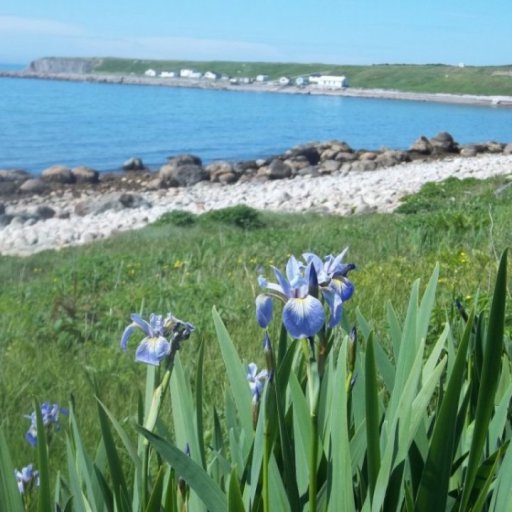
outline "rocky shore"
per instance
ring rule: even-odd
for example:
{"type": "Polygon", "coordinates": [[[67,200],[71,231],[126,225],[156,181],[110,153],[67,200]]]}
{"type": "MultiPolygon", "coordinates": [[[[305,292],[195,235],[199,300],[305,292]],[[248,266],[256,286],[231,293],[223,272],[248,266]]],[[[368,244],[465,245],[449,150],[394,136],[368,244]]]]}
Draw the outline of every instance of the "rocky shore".
{"type": "Polygon", "coordinates": [[[283,86],[278,84],[268,83],[231,84],[226,82],[195,79],[148,77],[136,75],[103,74],[88,72],[82,69],[78,72],[60,72],[23,70],[25,71],[0,71],[0,77],[4,77],[28,79],[38,79],[132,85],[191,88],[236,91],[278,93],[336,96],[383,99],[419,101],[489,106],[512,107],[512,96],[503,96],[495,95],[491,96],[463,94],[429,93],[403,92],[398,90],[353,88],[333,89],[322,88],[315,85],[296,86],[290,85],[283,86]]]}
{"type": "Polygon", "coordinates": [[[379,151],[354,150],[347,143],[340,141],[307,144],[291,148],[285,154],[266,159],[236,162],[213,162],[204,166],[198,156],[182,155],[171,158],[157,172],[146,170],[141,159],[133,158],[125,163],[125,172],[114,174],[100,174],[86,167],[70,169],[63,166],[52,166],[36,178],[21,170],[0,170],[0,255],[27,255],[40,251],[93,242],[121,231],[143,227],[170,210],[186,210],[196,213],[242,204],[260,209],[284,212],[316,212],[340,215],[348,215],[394,211],[404,195],[416,192],[425,182],[440,181],[450,176],[484,178],[497,175],[512,175],[512,145],[494,142],[459,146],[447,132],[431,138],[421,137],[406,151],[384,149],[379,151]]]}

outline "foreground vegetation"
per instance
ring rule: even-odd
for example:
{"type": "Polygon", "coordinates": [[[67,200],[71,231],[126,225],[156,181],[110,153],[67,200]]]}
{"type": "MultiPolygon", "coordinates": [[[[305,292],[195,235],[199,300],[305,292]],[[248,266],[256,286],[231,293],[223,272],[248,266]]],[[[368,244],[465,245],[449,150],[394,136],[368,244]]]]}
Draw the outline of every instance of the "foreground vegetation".
{"type": "Polygon", "coordinates": [[[136,60],[107,58],[102,60],[93,70],[98,73],[143,74],[147,69],[151,68],[158,72],[165,71],[176,71],[185,68],[191,68],[201,72],[211,71],[233,77],[255,77],[260,74],[266,74],[272,79],[277,79],[282,76],[295,77],[316,73],[348,76],[351,87],[362,88],[377,88],[398,90],[408,92],[490,95],[512,95],[512,66],[468,66],[462,67],[438,64],[416,65],[385,64],[360,66],[346,65],[282,63],[208,61],[206,62],[184,61],[136,60]]]}
{"type": "MultiPolygon", "coordinates": [[[[0,424],[16,468],[35,460],[34,450],[23,438],[31,423],[22,416],[33,411],[33,398],[66,405],[71,402],[71,423],[80,429],[53,436],[49,463],[52,476],[59,467],[67,477],[58,494],[64,498],[73,484],[101,502],[110,496],[80,480],[86,451],[93,460],[100,433],[108,437],[108,426],[132,439],[135,435],[133,420],[140,396],[146,396],[146,407],[140,407],[139,420],[150,431],[151,391],[159,374],[149,373],[119,348],[120,337],[133,311],[147,318],[151,312],[171,313],[195,324],[195,331],[182,347],[177,380],[171,380],[172,413],[165,402],[160,412],[159,436],[173,429],[180,451],[189,442],[193,460],[208,468],[209,475],[234,504],[267,508],[271,500],[295,500],[298,493],[275,488],[261,501],[250,501],[259,485],[251,487],[242,473],[247,466],[258,473],[266,455],[280,465],[287,462],[282,449],[286,425],[268,425],[271,444],[256,453],[240,424],[251,401],[249,389],[232,394],[230,389],[239,389],[244,363],[266,364],[261,348],[262,332],[255,319],[254,299],[260,290],[256,278],[272,264],[282,268],[290,255],[312,250],[318,254],[336,254],[346,245],[350,245],[349,260],[357,263],[358,270],[349,275],[357,290],[346,306],[342,326],[335,329],[328,361],[329,383],[346,383],[347,331],[355,324],[359,332],[357,379],[342,398],[355,416],[337,417],[347,427],[337,451],[357,441],[361,450],[352,470],[344,466],[345,486],[353,479],[355,503],[361,506],[376,492],[385,500],[389,488],[398,489],[397,501],[431,495],[421,482],[421,469],[411,481],[410,457],[424,463],[436,429],[423,433],[419,441],[413,428],[399,442],[402,451],[415,451],[380,475],[378,466],[366,467],[376,460],[375,437],[371,456],[361,438],[361,405],[367,380],[374,378],[380,391],[370,408],[390,421],[410,421],[398,414],[399,388],[390,384],[390,370],[400,360],[399,335],[412,329],[409,296],[412,282],[419,277],[426,284],[439,261],[440,274],[432,279],[428,294],[430,307],[422,306],[422,330],[428,326],[425,348],[419,335],[398,379],[417,379],[422,357],[437,352],[439,358],[430,359],[431,390],[421,398],[420,417],[433,426],[443,410],[441,398],[457,364],[462,365],[465,385],[456,392],[467,408],[459,413],[455,447],[447,464],[456,485],[463,486],[469,472],[480,471],[480,455],[463,455],[471,443],[471,422],[477,417],[478,401],[474,372],[480,375],[482,360],[463,355],[464,363],[456,363],[456,350],[461,343],[484,344],[485,316],[470,317],[466,324],[458,315],[454,303],[458,299],[468,311],[489,311],[499,255],[511,242],[512,187],[503,178],[484,182],[451,179],[441,184],[427,186],[403,205],[400,213],[344,219],[311,215],[259,215],[242,207],[196,217],[185,213],[170,213],[145,230],[124,234],[90,246],[40,254],[26,259],[3,257],[0,261],[0,337],[0,397],[3,414],[0,424]],[[178,396],[189,396],[187,375],[192,375],[193,390],[202,380],[201,409],[205,422],[183,423],[183,412],[195,409],[188,399],[176,402],[178,396]],[[109,412],[123,424],[98,421],[96,393],[109,412]],[[373,357],[379,358],[377,375],[371,378],[373,357]],[[375,356],[367,351],[372,343],[382,348],[375,356]],[[78,476],[71,475],[66,465],[77,468],[78,476]],[[231,427],[234,438],[227,437],[226,424],[231,427]],[[224,367],[217,340],[228,364],[224,367]],[[233,364],[235,349],[242,360],[233,364]],[[419,353],[419,363],[410,364],[419,353]],[[432,289],[438,288],[435,302],[432,289]]],[[[509,438],[507,383],[512,316],[509,304],[504,312],[503,370],[500,390],[501,418],[486,446],[489,485],[475,489],[476,497],[461,493],[449,502],[454,505],[483,496],[483,504],[498,472],[509,438]]],[[[312,376],[306,353],[290,340],[280,343],[280,322],[274,320],[268,328],[278,360],[291,362],[297,350],[297,380],[291,391],[307,412],[291,409],[289,402],[279,405],[289,422],[308,423],[311,392],[299,398],[303,386],[312,376]]],[[[148,478],[156,485],[149,489],[171,489],[174,476],[164,470],[158,478],[156,465],[163,460],[152,458],[148,473],[133,473],[125,468],[144,459],[146,447],[136,458],[133,450],[121,455],[124,487],[131,503],[149,503],[148,478]]],[[[322,484],[332,462],[327,432],[341,427],[322,422],[321,445],[307,474],[297,474],[301,504],[315,502],[312,491],[317,486],[319,508],[330,501],[322,484]],[[317,468],[318,480],[310,481],[317,468]]],[[[146,432],[160,456],[185,472],[182,457],[146,432]]],[[[198,504],[198,471],[187,474],[186,496],[198,504]]],[[[102,465],[107,481],[122,478],[111,467],[112,451],[102,465]]],[[[382,464],[392,446],[381,431],[382,464]]],[[[307,465],[311,455],[295,453],[297,468],[307,465]]],[[[291,366],[274,383],[286,387],[291,366]]],[[[261,409],[276,407],[264,395],[261,409]]],[[[508,293],[505,282],[501,284],[502,302],[508,293]]],[[[200,479],[202,488],[218,490],[200,479]]],[[[259,428],[263,429],[265,415],[261,412],[259,428]]],[[[279,482],[274,472],[269,481],[279,482]]]]}

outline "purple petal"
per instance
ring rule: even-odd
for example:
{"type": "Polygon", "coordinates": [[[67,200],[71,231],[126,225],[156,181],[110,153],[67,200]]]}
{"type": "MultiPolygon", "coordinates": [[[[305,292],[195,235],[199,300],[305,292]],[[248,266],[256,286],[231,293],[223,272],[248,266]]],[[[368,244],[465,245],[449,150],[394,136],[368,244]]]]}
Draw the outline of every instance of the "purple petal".
{"type": "Polygon", "coordinates": [[[272,267],[278,283],[286,297],[290,297],[291,295],[291,289],[289,281],[286,278],[276,267],[272,267]]]}
{"type": "Polygon", "coordinates": [[[323,296],[325,300],[328,305],[330,311],[330,315],[328,325],[329,328],[333,328],[341,321],[343,310],[343,302],[341,296],[337,293],[331,290],[323,290],[323,296]]]}
{"type": "Polygon", "coordinates": [[[37,444],[37,431],[32,429],[31,429],[25,434],[25,438],[28,443],[33,447],[35,447],[37,444]]]}
{"type": "Polygon", "coordinates": [[[324,265],[323,262],[320,257],[313,253],[305,253],[304,252],[303,257],[305,259],[306,263],[312,263],[317,273],[317,275],[321,273],[324,265]]]}
{"type": "Polygon", "coordinates": [[[150,336],[151,332],[151,328],[149,324],[141,317],[137,314],[132,314],[131,317],[132,321],[148,336],[150,336]]]}
{"type": "Polygon", "coordinates": [[[169,341],[162,337],[145,337],[142,341],[137,349],[135,356],[135,361],[157,366],[158,366],[161,360],[169,354],[170,349],[170,345],[169,341]]]}
{"type": "Polygon", "coordinates": [[[289,334],[294,338],[298,339],[313,336],[323,327],[325,317],[323,308],[321,302],[317,299],[311,296],[307,296],[304,298],[290,299],[283,309],[283,322],[289,334]]]}
{"type": "Polygon", "coordinates": [[[120,344],[122,350],[126,351],[127,349],[127,343],[129,338],[133,332],[137,324],[133,323],[126,327],[126,328],[123,333],[122,336],[120,344]]]}
{"type": "Polygon", "coordinates": [[[247,365],[247,379],[250,381],[254,381],[255,378],[257,373],[257,365],[253,362],[252,362],[247,365]]]}
{"type": "Polygon", "coordinates": [[[294,256],[292,255],[289,259],[286,266],[286,275],[288,279],[289,282],[291,283],[297,279],[300,275],[300,267],[298,262],[294,256]]]}
{"type": "Polygon", "coordinates": [[[262,328],[266,328],[268,326],[272,319],[273,306],[271,297],[264,294],[259,294],[256,299],[256,317],[259,324],[262,328]]]}

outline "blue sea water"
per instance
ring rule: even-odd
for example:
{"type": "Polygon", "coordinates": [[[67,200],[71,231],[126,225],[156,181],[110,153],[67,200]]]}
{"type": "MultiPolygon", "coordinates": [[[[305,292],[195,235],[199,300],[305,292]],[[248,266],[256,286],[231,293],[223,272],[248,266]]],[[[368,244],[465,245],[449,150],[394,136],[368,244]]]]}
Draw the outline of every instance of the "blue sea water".
{"type": "Polygon", "coordinates": [[[118,169],[127,158],[139,155],[148,166],[155,168],[164,163],[167,157],[182,153],[195,153],[206,162],[218,159],[237,160],[264,157],[280,153],[294,145],[314,140],[344,139],[354,148],[376,149],[384,147],[406,149],[421,135],[432,136],[441,131],[449,131],[459,143],[493,141],[512,142],[512,109],[441,104],[420,102],[260,93],[235,92],[124,85],[0,78],[0,168],[19,168],[38,173],[50,165],[59,163],[71,166],[86,165],[102,171],[118,169]]]}

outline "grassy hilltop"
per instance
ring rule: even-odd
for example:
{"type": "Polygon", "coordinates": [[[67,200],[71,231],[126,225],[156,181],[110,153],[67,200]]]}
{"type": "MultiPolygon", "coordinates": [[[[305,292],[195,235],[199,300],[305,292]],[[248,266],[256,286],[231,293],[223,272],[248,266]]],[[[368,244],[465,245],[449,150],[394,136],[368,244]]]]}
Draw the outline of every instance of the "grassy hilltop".
{"type": "Polygon", "coordinates": [[[210,71],[227,74],[232,77],[253,76],[266,73],[272,80],[284,76],[293,77],[318,73],[348,76],[351,87],[392,89],[411,92],[467,94],[494,95],[512,95],[512,65],[504,66],[468,66],[462,67],[437,64],[422,65],[392,64],[367,65],[363,66],[345,65],[285,63],[241,62],[211,61],[207,62],[191,61],[176,61],[105,58],[100,60],[92,69],[97,73],[142,74],[149,68],[159,71],[178,71],[183,68],[191,68],[203,72],[210,71]]]}

